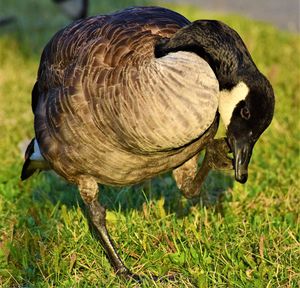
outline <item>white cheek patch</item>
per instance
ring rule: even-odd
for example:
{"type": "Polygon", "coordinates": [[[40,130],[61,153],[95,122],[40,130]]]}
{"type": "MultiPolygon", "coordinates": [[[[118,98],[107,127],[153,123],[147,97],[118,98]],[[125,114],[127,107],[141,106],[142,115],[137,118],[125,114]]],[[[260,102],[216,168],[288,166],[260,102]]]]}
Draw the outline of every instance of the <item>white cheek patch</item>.
{"type": "Polygon", "coordinates": [[[31,153],[30,160],[35,161],[43,161],[45,160],[42,155],[40,151],[38,143],[36,139],[34,141],[34,151],[32,154],[31,153]]]}
{"type": "Polygon", "coordinates": [[[224,90],[220,91],[219,100],[219,105],[218,109],[223,122],[226,128],[226,130],[228,126],[233,113],[233,111],[239,102],[245,100],[249,92],[249,87],[243,82],[239,82],[236,86],[231,89],[233,90],[224,90]]]}

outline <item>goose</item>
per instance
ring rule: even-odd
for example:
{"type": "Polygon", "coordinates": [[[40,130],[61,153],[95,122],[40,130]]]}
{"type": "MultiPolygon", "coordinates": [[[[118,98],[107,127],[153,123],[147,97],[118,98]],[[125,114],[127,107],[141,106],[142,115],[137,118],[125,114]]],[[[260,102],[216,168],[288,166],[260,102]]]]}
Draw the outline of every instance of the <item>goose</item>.
{"type": "Polygon", "coordinates": [[[4,26],[8,24],[10,24],[15,21],[16,21],[16,18],[13,16],[7,16],[9,17],[4,17],[0,18],[0,26],[4,26]]]}
{"type": "Polygon", "coordinates": [[[235,179],[244,184],[247,180],[249,163],[255,143],[271,122],[274,111],[274,94],[271,84],[256,66],[239,34],[224,23],[214,20],[199,20],[192,22],[176,12],[160,7],[132,7],[107,15],[95,16],[74,22],[57,33],[46,46],[42,54],[36,82],[32,91],[32,108],[34,115],[35,136],[28,146],[20,179],[25,180],[36,171],[51,169],[68,181],[77,185],[89,215],[89,221],[103,247],[109,261],[118,275],[137,278],[125,265],[117,252],[106,228],[105,209],[98,200],[99,184],[121,186],[134,184],[171,170],[178,187],[187,198],[199,195],[201,186],[210,169],[231,169],[235,171],[235,179]],[[221,119],[226,128],[226,137],[214,139],[221,119]],[[206,150],[202,165],[198,169],[198,157],[201,150],[206,150]],[[233,152],[233,159],[228,156],[233,152]]]}
{"type": "Polygon", "coordinates": [[[87,17],[88,9],[88,0],[52,0],[53,2],[57,4],[64,13],[69,17],[74,20],[76,20],[87,17]]]}

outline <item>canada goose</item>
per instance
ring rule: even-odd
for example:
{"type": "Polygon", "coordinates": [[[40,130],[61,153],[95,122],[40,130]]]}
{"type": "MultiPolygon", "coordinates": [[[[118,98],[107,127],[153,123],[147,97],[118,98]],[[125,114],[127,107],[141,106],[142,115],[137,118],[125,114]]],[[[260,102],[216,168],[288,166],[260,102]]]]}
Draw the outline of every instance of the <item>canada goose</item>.
{"type": "Polygon", "coordinates": [[[11,23],[17,20],[16,19],[14,16],[10,16],[6,17],[0,18],[0,26],[3,26],[11,23]]]}
{"type": "Polygon", "coordinates": [[[97,16],[78,21],[61,30],[52,38],[43,51],[37,79],[32,92],[32,108],[34,115],[35,137],[27,148],[21,179],[24,180],[40,169],[52,169],[67,180],[77,185],[90,217],[89,221],[94,228],[110,262],[118,274],[134,277],[122,262],[111,241],[105,225],[105,209],[98,201],[98,183],[110,185],[131,185],[172,169],[177,185],[187,198],[199,194],[200,187],[210,169],[234,169],[236,180],[243,183],[247,181],[247,169],[255,142],[272,121],[274,107],[274,95],[271,85],[256,67],[244,43],[237,33],[222,22],[209,20],[199,20],[191,23],[178,13],[159,7],[136,7],[123,10],[110,15],[97,16]],[[219,123],[219,113],[226,127],[227,138],[214,139],[219,123]],[[197,161],[199,153],[204,148],[207,152],[201,167],[197,172],[197,161]],[[232,150],[234,162],[226,156],[232,150]]]}
{"type": "Polygon", "coordinates": [[[87,17],[88,9],[88,0],[51,0],[54,2],[59,5],[59,6],[65,14],[69,17],[74,20],[81,19],[87,17]]]}

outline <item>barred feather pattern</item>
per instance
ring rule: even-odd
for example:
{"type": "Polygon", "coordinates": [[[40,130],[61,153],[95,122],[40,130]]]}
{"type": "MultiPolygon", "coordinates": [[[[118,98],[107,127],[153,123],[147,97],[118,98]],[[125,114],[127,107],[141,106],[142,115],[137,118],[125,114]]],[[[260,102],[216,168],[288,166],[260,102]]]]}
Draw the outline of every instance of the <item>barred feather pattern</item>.
{"type": "Polygon", "coordinates": [[[56,172],[75,184],[79,176],[86,175],[93,177],[100,183],[114,185],[126,185],[136,183],[179,166],[197,153],[216,132],[218,124],[217,110],[219,86],[214,73],[207,63],[197,55],[189,52],[176,52],[160,58],[154,58],[154,46],[161,37],[170,38],[179,29],[190,23],[183,16],[166,9],[154,7],[139,7],[127,9],[110,15],[92,17],[75,22],[55,35],[45,48],[41,60],[37,82],[32,95],[32,106],[35,116],[35,131],[42,155],[56,172]]]}

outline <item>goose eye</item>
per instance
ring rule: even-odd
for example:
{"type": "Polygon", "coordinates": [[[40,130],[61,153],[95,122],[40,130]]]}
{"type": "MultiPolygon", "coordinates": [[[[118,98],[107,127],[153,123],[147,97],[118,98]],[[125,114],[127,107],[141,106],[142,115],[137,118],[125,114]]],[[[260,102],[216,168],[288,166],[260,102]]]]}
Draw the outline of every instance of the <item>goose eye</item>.
{"type": "Polygon", "coordinates": [[[250,112],[248,108],[249,107],[243,107],[240,112],[242,118],[246,119],[247,121],[250,117],[250,112]]]}

